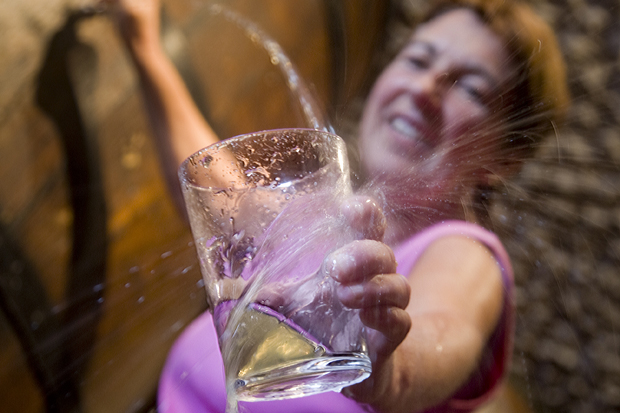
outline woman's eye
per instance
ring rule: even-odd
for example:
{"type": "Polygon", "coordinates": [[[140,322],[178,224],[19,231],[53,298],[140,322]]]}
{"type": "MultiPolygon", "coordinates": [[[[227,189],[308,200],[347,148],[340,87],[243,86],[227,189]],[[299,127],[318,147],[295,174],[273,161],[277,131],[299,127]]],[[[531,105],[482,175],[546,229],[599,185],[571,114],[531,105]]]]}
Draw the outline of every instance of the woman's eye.
{"type": "Polygon", "coordinates": [[[480,85],[476,82],[460,79],[462,80],[457,80],[457,84],[471,99],[482,103],[486,96],[485,87],[482,85],[480,85]]]}
{"type": "Polygon", "coordinates": [[[409,56],[408,59],[409,63],[415,68],[420,69],[428,68],[430,63],[428,58],[421,56],[409,56]]]}
{"type": "Polygon", "coordinates": [[[464,88],[467,94],[474,99],[478,101],[481,101],[483,97],[483,94],[479,88],[474,86],[466,85],[465,84],[464,88]]]}

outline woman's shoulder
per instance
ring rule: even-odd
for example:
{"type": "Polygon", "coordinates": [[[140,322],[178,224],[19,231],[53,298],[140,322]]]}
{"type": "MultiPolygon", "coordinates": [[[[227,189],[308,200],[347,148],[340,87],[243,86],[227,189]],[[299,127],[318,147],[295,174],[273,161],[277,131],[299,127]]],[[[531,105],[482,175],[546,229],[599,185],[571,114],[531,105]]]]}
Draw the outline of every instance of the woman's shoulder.
{"type": "Polygon", "coordinates": [[[496,235],[492,232],[481,226],[475,223],[462,220],[445,220],[429,226],[414,234],[408,239],[399,245],[414,243],[429,243],[444,236],[451,235],[459,235],[484,241],[495,242],[499,242],[496,235]]]}
{"type": "Polygon", "coordinates": [[[408,274],[419,258],[432,244],[441,239],[448,237],[461,237],[466,238],[474,242],[482,244],[490,250],[500,266],[503,274],[507,281],[512,279],[512,270],[509,257],[503,245],[497,235],[477,224],[460,220],[447,220],[432,225],[414,234],[410,237],[402,242],[393,249],[398,263],[398,268],[400,273],[408,274]]]}

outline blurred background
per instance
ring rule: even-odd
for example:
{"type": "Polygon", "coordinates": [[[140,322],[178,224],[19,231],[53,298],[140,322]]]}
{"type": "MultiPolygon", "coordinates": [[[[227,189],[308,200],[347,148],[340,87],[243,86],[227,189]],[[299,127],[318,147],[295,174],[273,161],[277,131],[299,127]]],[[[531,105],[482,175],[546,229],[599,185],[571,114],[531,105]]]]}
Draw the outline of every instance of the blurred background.
{"type": "MultiPolygon", "coordinates": [[[[94,11],[87,0],[3,0],[0,4],[0,192],[0,411],[14,412],[142,412],[154,410],[158,376],[170,346],[185,326],[207,307],[191,235],[166,190],[138,92],[135,73],[109,18],[94,11]]],[[[533,5],[556,29],[567,61],[573,100],[568,122],[546,141],[539,154],[496,201],[492,220],[514,260],[517,286],[517,333],[509,387],[484,411],[555,412],[618,412],[620,408],[620,1],[607,0],[543,0],[533,5]]],[[[404,16],[414,17],[424,12],[425,0],[226,0],[221,3],[259,25],[282,47],[338,129],[345,129],[349,113],[356,110],[356,97],[365,90],[389,29],[404,16]]],[[[303,118],[282,74],[263,50],[230,21],[209,12],[210,0],[163,0],[162,42],[191,90],[198,105],[222,138],[264,129],[303,125],[303,118]]]]}

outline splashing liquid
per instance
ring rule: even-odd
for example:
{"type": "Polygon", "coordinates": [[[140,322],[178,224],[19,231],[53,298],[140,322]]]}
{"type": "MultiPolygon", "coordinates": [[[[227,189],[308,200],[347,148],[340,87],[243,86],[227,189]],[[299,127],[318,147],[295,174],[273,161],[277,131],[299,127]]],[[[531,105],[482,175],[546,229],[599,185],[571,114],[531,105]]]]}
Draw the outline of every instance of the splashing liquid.
{"type": "MultiPolygon", "coordinates": [[[[237,400],[278,400],[337,390],[369,377],[371,365],[367,355],[365,342],[360,337],[362,326],[356,311],[343,307],[335,293],[335,282],[321,271],[321,263],[326,254],[353,239],[343,219],[335,213],[347,188],[336,185],[319,194],[307,194],[288,205],[270,226],[252,261],[243,273],[249,281],[238,299],[225,301],[215,308],[214,314],[226,371],[227,405],[228,412],[236,412],[237,400]]],[[[222,256],[231,256],[235,254],[218,254],[222,256]]]]}
{"type": "MultiPolygon", "coordinates": [[[[270,308],[256,303],[252,287],[263,284],[260,279],[244,292],[238,302],[226,302],[215,309],[215,313],[225,310],[227,322],[224,333],[226,340],[220,338],[220,344],[226,367],[227,413],[237,413],[239,400],[282,399],[318,393],[339,388],[364,380],[370,373],[370,361],[365,353],[365,343],[360,351],[333,352],[293,320],[270,308]]],[[[256,25],[235,12],[220,5],[210,6],[210,14],[222,16],[242,30],[251,41],[266,51],[272,64],[278,67],[285,78],[291,94],[299,103],[308,126],[314,129],[334,133],[321,108],[292,63],[280,46],[256,25]]],[[[294,269],[296,263],[295,258],[303,247],[290,240],[296,236],[288,229],[289,221],[286,227],[278,227],[280,234],[273,230],[271,236],[278,239],[278,244],[283,244],[280,238],[285,237],[287,250],[278,254],[278,265],[281,274],[283,265],[294,269]]],[[[307,302],[307,297],[314,297],[316,292],[297,289],[297,308],[288,312],[304,322],[317,324],[316,315],[322,313],[316,302],[307,302]]],[[[310,240],[318,241],[325,236],[326,220],[316,219],[323,228],[315,228],[314,235],[309,237],[306,225],[308,218],[300,211],[295,211],[292,221],[300,221],[303,234],[297,234],[297,239],[302,241],[304,249],[310,240]]],[[[361,325],[358,315],[351,316],[351,311],[340,307],[341,320],[355,319],[350,328],[358,338],[361,325]]],[[[267,273],[259,274],[257,278],[273,278],[273,263],[267,273]]],[[[341,340],[351,340],[348,331],[342,324],[344,333],[340,333],[341,340]]],[[[313,279],[311,290],[316,290],[313,279]]],[[[320,302],[321,307],[332,308],[320,302]]],[[[346,238],[336,234],[332,234],[339,238],[346,238]]]]}
{"type": "Polygon", "coordinates": [[[334,133],[333,128],[328,121],[323,111],[314,96],[298,73],[294,65],[282,49],[280,45],[269,36],[254,23],[235,12],[221,5],[217,4],[210,7],[210,13],[213,15],[220,15],[240,28],[253,43],[263,48],[267,53],[272,64],[278,67],[283,75],[285,76],[290,93],[298,100],[309,127],[327,132],[334,133]]]}

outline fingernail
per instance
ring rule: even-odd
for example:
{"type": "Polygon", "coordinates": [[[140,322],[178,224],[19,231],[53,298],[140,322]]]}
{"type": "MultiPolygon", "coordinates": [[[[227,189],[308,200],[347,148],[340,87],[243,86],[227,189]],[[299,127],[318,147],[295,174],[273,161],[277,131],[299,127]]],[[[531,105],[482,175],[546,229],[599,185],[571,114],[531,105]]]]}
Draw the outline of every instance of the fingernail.
{"type": "Polygon", "coordinates": [[[350,271],[350,267],[355,265],[355,259],[348,254],[344,254],[340,252],[336,252],[329,256],[326,261],[325,270],[329,276],[341,282],[340,275],[349,271],[350,271]]]}
{"type": "Polygon", "coordinates": [[[335,278],[337,281],[338,277],[337,268],[338,262],[337,258],[332,255],[328,257],[325,261],[324,265],[324,269],[325,273],[331,277],[335,278]]]}
{"type": "Polygon", "coordinates": [[[340,254],[335,252],[330,254],[327,258],[324,263],[325,272],[331,277],[337,280],[339,279],[340,271],[339,269],[340,265],[340,254]]]}

